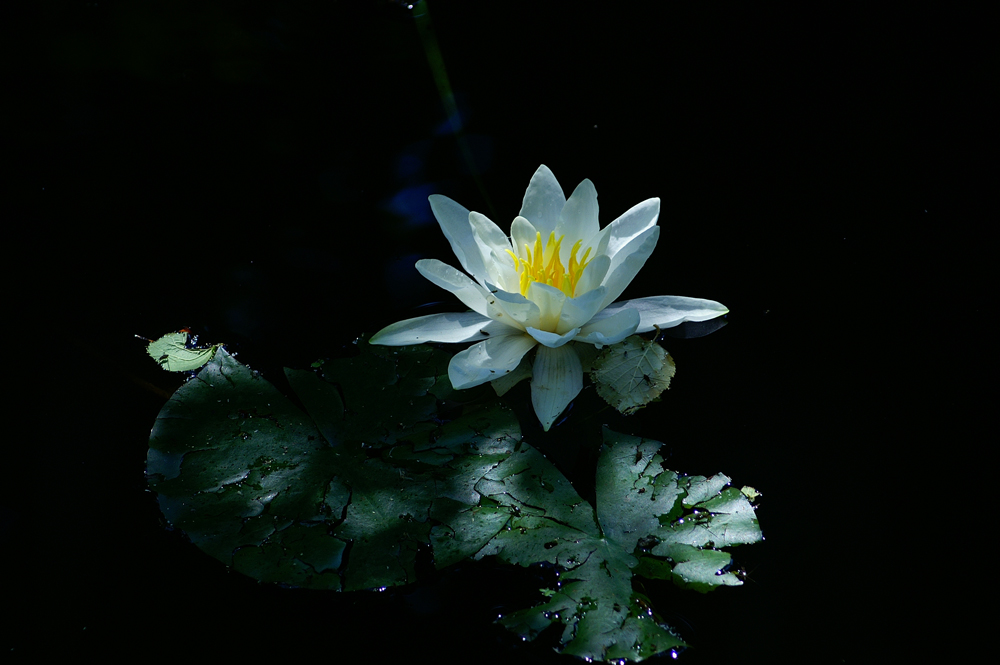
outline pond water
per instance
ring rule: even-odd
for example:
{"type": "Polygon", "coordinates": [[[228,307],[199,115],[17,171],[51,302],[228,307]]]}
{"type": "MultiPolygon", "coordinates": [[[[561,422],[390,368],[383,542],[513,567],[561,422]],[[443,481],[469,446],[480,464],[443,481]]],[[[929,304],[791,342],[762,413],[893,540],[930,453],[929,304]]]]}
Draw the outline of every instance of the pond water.
{"type": "Polygon", "coordinates": [[[51,83],[37,103],[44,111],[26,174],[43,218],[75,220],[55,251],[72,287],[54,298],[63,319],[94,334],[65,344],[80,359],[106,358],[98,406],[82,403],[46,481],[64,489],[58,499],[41,498],[57,537],[16,508],[12,522],[41,538],[46,579],[29,590],[46,620],[12,639],[10,649],[233,658],[319,656],[333,661],[572,662],[553,651],[556,635],[523,644],[492,620],[533,601],[555,573],[550,567],[514,568],[489,559],[435,572],[424,559],[416,585],[379,592],[336,594],[264,585],[230,571],[166,528],[143,476],[149,427],[181,378],[158,370],[132,335],[154,337],[187,326],[205,343],[220,342],[284,391],[282,370],[347,353],[356,337],[407,317],[464,309],[453,297],[421,278],[412,265],[423,257],[458,265],[427,204],[428,194],[444,194],[508,229],[537,165],[549,165],[568,194],[585,177],[597,186],[602,226],[649,196],[661,198],[660,241],[624,298],[669,294],[710,298],[728,305],[727,325],[704,337],[683,326],[662,342],[677,363],[677,374],[662,400],[627,418],[610,410],[590,388],[574,401],[566,420],[545,434],[533,419],[526,389],[507,395],[526,437],[586,495],[592,490],[595,456],[574,446],[582,428],[610,428],[663,441],[667,467],[689,474],[723,473],[764,493],[757,512],[766,541],[732,550],[746,583],[703,595],[652,582],[642,587],[662,617],[693,647],[678,655],[679,662],[870,662],[891,646],[918,646],[888,631],[884,617],[912,603],[909,558],[869,551],[872,544],[893,542],[911,518],[872,498],[897,489],[914,464],[888,445],[921,406],[897,401],[892,392],[913,373],[900,360],[917,342],[879,334],[876,318],[895,294],[894,267],[878,260],[937,203],[930,156],[911,146],[928,117],[912,110],[928,53],[902,37],[878,38],[847,15],[816,24],[803,17],[713,13],[659,5],[611,9],[604,3],[417,3],[267,3],[252,10],[215,2],[166,6],[78,3],[37,19],[47,36],[36,66],[51,83]],[[905,75],[880,78],[872,70],[900,61],[905,75]]]}

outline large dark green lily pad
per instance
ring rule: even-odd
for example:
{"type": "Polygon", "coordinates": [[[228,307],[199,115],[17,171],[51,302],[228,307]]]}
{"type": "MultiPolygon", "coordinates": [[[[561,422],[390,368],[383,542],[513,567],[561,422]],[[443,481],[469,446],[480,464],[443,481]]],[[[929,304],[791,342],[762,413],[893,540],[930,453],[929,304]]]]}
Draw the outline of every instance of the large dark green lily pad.
{"type": "Polygon", "coordinates": [[[307,412],[222,349],[195,377],[176,392],[161,411],[151,434],[146,473],[169,522],[212,556],[257,579],[313,588],[359,589],[404,584],[413,580],[416,548],[429,541],[431,507],[436,498],[476,502],[475,483],[510,454],[521,437],[513,416],[500,406],[471,410],[451,423],[438,423],[434,388],[444,377],[448,355],[424,347],[401,353],[365,344],[359,357],[325,364],[321,371],[288,371],[287,376],[307,412]]]}

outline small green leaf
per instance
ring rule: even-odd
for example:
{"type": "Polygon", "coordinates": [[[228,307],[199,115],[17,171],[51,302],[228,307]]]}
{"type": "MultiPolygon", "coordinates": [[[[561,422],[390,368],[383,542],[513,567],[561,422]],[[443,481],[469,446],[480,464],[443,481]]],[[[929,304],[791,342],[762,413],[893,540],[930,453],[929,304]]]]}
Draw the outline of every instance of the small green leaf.
{"type": "Polygon", "coordinates": [[[629,415],[658,398],[661,393],[669,387],[670,381],[676,371],[674,362],[663,348],[654,341],[648,341],[634,334],[619,343],[608,346],[594,362],[591,376],[601,397],[623,414],[629,415]]]}
{"type": "Polygon", "coordinates": [[[163,336],[147,344],[147,353],[165,369],[169,371],[178,372],[193,371],[203,366],[211,360],[220,345],[218,344],[205,347],[187,347],[188,333],[184,332],[175,332],[163,336]]]}

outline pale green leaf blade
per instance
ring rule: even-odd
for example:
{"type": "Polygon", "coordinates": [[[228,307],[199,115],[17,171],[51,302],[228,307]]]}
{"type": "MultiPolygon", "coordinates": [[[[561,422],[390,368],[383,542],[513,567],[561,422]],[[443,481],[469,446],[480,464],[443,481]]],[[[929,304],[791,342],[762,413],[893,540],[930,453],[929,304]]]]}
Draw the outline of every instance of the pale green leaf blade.
{"type": "Polygon", "coordinates": [[[597,470],[597,513],[604,533],[629,552],[635,549],[638,540],[656,531],[660,526],[659,517],[670,513],[682,492],[675,482],[667,485],[656,481],[663,472],[663,459],[657,452],[662,443],[612,432],[605,427],[604,436],[607,445],[603,450],[597,470]]]}
{"type": "Polygon", "coordinates": [[[676,370],[673,360],[661,346],[654,341],[648,341],[639,336],[633,335],[618,343],[607,347],[599,358],[594,361],[591,376],[601,397],[624,415],[631,414],[658,398],[663,391],[667,389],[676,370]]]}
{"type": "Polygon", "coordinates": [[[212,359],[220,345],[216,344],[206,347],[188,347],[188,333],[184,332],[170,333],[150,342],[147,346],[147,353],[166,370],[176,372],[193,371],[203,366],[212,359]]]}

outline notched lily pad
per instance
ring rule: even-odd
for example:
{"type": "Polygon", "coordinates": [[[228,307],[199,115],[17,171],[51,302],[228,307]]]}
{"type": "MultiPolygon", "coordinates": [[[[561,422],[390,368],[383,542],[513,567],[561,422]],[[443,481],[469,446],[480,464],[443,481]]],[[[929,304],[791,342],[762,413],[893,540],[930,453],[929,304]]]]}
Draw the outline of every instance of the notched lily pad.
{"type": "MultiPolygon", "coordinates": [[[[700,590],[742,584],[736,575],[728,572],[732,557],[718,547],[761,540],[754,512],[740,492],[728,487],[728,476],[685,477],[664,468],[658,442],[624,435],[604,429],[605,446],[598,463],[596,510],[565,489],[550,501],[537,486],[522,479],[522,474],[504,475],[500,466],[490,476],[500,476],[486,494],[495,501],[534,508],[514,513],[507,527],[491,540],[476,556],[494,554],[504,561],[526,565],[543,560],[565,568],[559,588],[542,590],[543,603],[503,616],[499,622],[528,640],[554,624],[562,624],[561,651],[592,660],[641,659],[684,645],[632,584],[633,575],[674,579],[679,584],[700,590]]],[[[547,460],[531,460],[530,470],[543,476],[549,475],[547,460]]]]}
{"type": "Polygon", "coordinates": [[[620,412],[626,415],[631,414],[655,400],[667,389],[676,370],[673,360],[661,346],[654,341],[646,340],[634,334],[619,343],[608,346],[593,363],[591,374],[599,395],[620,412]]]}

